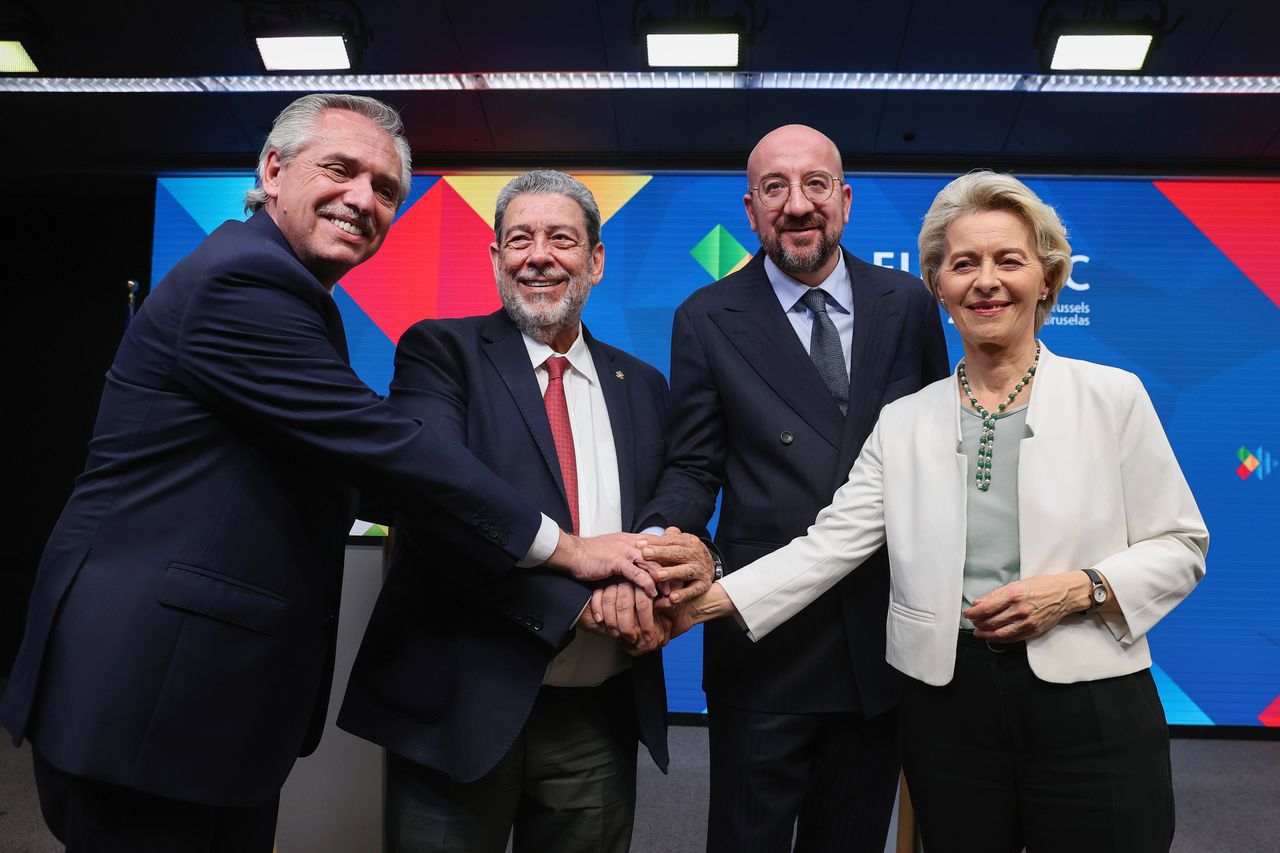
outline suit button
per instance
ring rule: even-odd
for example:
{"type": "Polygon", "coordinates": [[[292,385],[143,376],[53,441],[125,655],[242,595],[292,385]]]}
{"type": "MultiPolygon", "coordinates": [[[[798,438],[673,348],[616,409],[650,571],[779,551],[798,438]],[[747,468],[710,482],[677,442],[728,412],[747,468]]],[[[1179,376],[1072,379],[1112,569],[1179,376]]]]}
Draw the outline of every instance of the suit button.
{"type": "Polygon", "coordinates": [[[794,440],[793,434],[789,431],[784,431],[779,435],[780,442],[784,445],[791,445],[794,440]]]}
{"type": "Polygon", "coordinates": [[[483,532],[488,533],[491,526],[488,520],[484,520],[479,523],[479,529],[483,532]]]}
{"type": "Polygon", "coordinates": [[[509,540],[508,534],[504,532],[499,536],[497,540],[499,544],[504,546],[508,544],[509,540]]]}
{"type": "Polygon", "coordinates": [[[470,521],[472,526],[478,526],[480,523],[480,519],[477,517],[473,517],[470,521]]]}
{"type": "Polygon", "coordinates": [[[534,631],[541,631],[543,627],[543,623],[539,621],[535,620],[530,623],[530,625],[534,631]]]}

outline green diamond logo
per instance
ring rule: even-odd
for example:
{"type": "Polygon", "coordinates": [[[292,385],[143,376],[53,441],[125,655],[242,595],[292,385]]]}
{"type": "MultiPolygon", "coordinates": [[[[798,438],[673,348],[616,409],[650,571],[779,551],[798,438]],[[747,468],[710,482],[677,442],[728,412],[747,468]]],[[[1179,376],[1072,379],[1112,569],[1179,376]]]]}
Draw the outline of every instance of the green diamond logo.
{"type": "Polygon", "coordinates": [[[692,256],[715,280],[721,279],[751,255],[723,226],[717,225],[689,251],[692,256]]]}

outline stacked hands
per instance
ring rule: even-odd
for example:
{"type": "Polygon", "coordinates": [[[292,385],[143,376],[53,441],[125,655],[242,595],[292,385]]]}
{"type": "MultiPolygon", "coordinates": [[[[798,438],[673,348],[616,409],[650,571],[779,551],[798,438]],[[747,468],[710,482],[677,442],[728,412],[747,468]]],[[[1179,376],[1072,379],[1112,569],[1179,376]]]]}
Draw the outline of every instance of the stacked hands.
{"type": "MultiPolygon", "coordinates": [[[[571,545],[572,576],[597,585],[577,624],[583,629],[619,639],[629,654],[642,655],[659,648],[697,623],[733,612],[732,604],[725,595],[707,596],[705,608],[698,602],[711,588],[714,578],[714,562],[705,544],[697,537],[670,526],[660,535],[618,533],[586,538],[564,537],[571,545]]],[[[1091,582],[1082,571],[1068,571],[1018,580],[985,594],[962,614],[974,624],[975,636],[995,642],[1013,643],[1041,635],[1067,617],[1088,607],[1091,582]]]]}
{"type": "Polygon", "coordinates": [[[606,636],[617,638],[630,655],[642,655],[660,648],[694,624],[687,612],[687,605],[708,591],[714,579],[714,563],[706,545],[697,537],[670,526],[660,535],[618,533],[573,540],[581,551],[573,573],[579,580],[598,583],[590,602],[579,618],[578,627],[606,636]]]}

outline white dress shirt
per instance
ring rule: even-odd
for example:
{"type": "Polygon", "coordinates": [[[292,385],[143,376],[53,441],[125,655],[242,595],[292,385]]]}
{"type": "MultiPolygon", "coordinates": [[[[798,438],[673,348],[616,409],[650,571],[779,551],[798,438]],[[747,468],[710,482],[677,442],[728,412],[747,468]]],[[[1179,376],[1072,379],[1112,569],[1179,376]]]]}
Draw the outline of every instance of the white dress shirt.
{"type": "MultiPolygon", "coordinates": [[[[593,359],[579,327],[579,333],[567,353],[557,353],[551,347],[522,335],[541,393],[545,394],[549,381],[545,363],[548,358],[561,355],[568,359],[570,367],[562,377],[574,445],[578,486],[579,535],[586,537],[622,531],[620,484],[615,444],[609,414],[593,359]]],[[[557,686],[594,686],[627,668],[631,663],[615,639],[575,629],[575,637],[551,662],[544,677],[543,684],[557,686]]]]}

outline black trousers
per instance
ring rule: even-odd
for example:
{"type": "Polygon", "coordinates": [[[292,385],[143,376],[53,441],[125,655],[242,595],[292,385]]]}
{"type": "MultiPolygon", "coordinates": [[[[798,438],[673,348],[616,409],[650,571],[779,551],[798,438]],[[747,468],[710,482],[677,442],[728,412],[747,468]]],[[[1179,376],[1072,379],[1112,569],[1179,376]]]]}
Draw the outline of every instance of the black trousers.
{"type": "Polygon", "coordinates": [[[909,678],[900,711],[904,770],[927,853],[1017,853],[1025,847],[1029,853],[1167,853],[1175,831],[1168,734],[1163,710],[1149,671],[1096,681],[1062,684],[1043,682],[1031,672],[1024,643],[993,647],[961,631],[954,680],[944,687],[933,687],[909,678]]]}
{"type": "Polygon", "coordinates": [[[576,688],[542,687],[526,724],[512,746],[495,767],[475,782],[457,783],[442,773],[388,752],[385,818],[387,853],[503,853],[510,835],[515,853],[625,853],[629,849],[634,819],[638,738],[630,673],[623,673],[598,687],[576,688]]]}
{"type": "Polygon", "coordinates": [[[45,761],[38,751],[33,750],[35,778],[42,814],[53,835],[66,846],[68,853],[273,853],[279,797],[257,807],[224,807],[174,800],[66,773],[45,761]]]}
{"type": "Polygon", "coordinates": [[[896,711],[868,719],[855,712],[796,714],[778,714],[745,710],[713,701],[709,702],[710,799],[707,848],[710,853],[789,853],[794,837],[796,853],[882,853],[891,816],[899,772],[896,711]]]}

